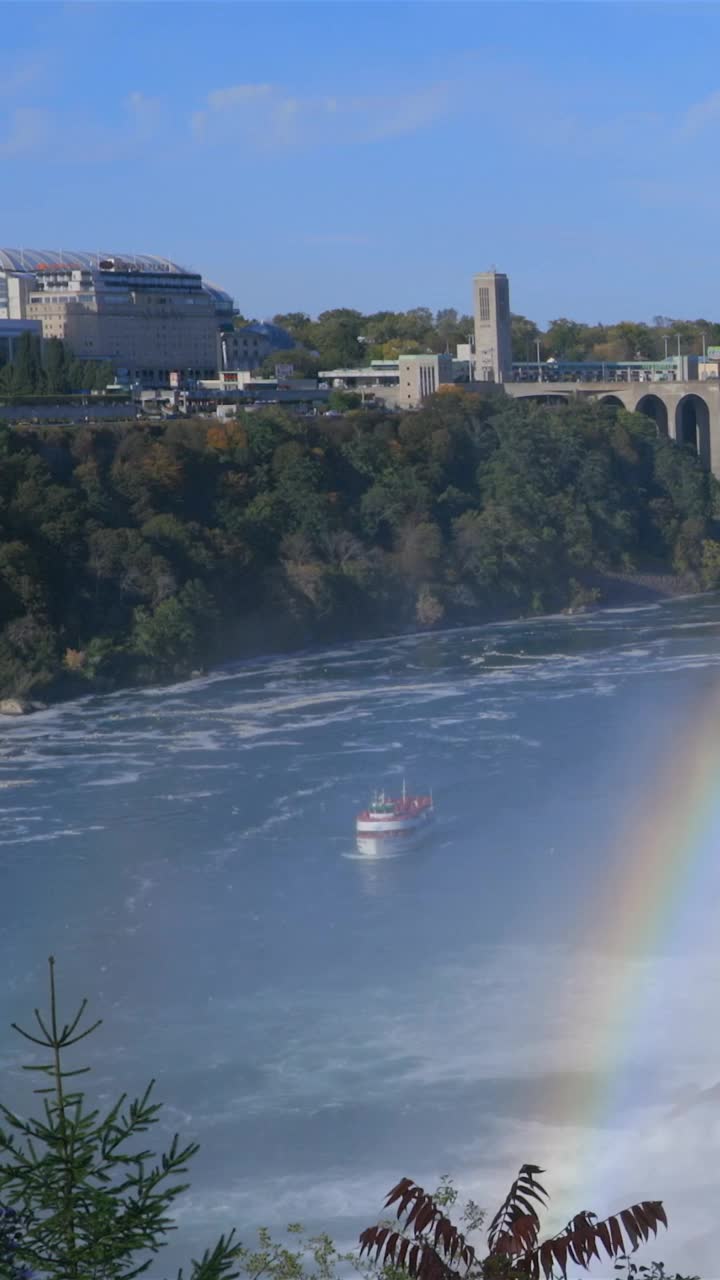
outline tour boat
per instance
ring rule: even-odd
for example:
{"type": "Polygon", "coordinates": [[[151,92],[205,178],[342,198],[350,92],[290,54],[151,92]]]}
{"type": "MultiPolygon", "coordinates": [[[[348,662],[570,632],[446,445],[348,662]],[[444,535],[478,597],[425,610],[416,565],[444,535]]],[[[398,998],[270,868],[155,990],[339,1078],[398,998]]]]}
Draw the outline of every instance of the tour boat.
{"type": "Polygon", "coordinates": [[[360,852],[373,855],[398,852],[415,845],[425,834],[431,826],[434,819],[433,795],[408,796],[404,782],[400,798],[392,798],[384,790],[375,794],[368,808],[357,816],[356,825],[357,846],[360,852]]]}

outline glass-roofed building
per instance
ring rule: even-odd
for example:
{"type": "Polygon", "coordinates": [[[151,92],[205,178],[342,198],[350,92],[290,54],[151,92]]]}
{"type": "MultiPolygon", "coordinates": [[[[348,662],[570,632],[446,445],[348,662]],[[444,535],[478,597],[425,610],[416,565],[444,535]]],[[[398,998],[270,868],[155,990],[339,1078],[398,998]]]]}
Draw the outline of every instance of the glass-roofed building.
{"type": "Polygon", "coordinates": [[[120,375],[149,386],[167,385],[175,373],[186,379],[213,377],[218,367],[218,335],[221,326],[233,318],[233,301],[225,291],[203,280],[202,276],[166,259],[153,256],[67,250],[0,249],[0,320],[33,320],[41,323],[43,338],[61,338],[77,358],[109,361],[120,375]]]}

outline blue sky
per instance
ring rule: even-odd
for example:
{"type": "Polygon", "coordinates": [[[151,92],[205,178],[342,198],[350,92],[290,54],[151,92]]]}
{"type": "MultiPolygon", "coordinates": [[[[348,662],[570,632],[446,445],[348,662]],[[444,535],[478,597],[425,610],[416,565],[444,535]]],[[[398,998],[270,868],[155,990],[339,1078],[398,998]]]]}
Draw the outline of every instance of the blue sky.
{"type": "Polygon", "coordinates": [[[669,315],[720,318],[718,131],[720,127],[720,4],[587,2],[551,3],[363,0],[230,2],[45,3],[0,3],[4,51],[0,96],[1,244],[13,247],[74,247],[156,252],[189,264],[230,290],[242,311],[252,315],[350,305],[366,310],[424,305],[468,309],[471,274],[494,264],[511,276],[512,307],[543,323],[562,314],[589,321],[669,315]]]}

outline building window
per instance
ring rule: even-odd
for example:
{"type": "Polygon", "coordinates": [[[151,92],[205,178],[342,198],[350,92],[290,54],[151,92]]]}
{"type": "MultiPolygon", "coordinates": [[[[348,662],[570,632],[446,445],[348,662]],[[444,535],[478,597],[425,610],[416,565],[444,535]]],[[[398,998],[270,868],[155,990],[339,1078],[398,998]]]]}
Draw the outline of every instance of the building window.
{"type": "Polygon", "coordinates": [[[486,323],[490,321],[490,292],[488,287],[480,287],[478,291],[478,313],[480,321],[486,323]]]}

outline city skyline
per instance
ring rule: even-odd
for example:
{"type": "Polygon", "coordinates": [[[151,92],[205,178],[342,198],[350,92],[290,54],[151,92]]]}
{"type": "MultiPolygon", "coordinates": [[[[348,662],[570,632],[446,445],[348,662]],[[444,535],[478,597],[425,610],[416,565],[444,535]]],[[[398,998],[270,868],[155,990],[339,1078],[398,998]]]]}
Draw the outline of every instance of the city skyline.
{"type": "Polygon", "coordinates": [[[513,279],[513,309],[543,324],[563,314],[589,323],[667,315],[714,318],[720,278],[711,250],[720,191],[710,160],[710,145],[720,110],[720,82],[713,55],[720,29],[720,6],[645,3],[604,5],[381,3],[178,4],[167,2],[135,4],[2,4],[10,71],[0,89],[0,152],[5,176],[2,243],[93,245],[168,256],[226,288],[247,315],[351,306],[365,312],[425,305],[472,310],[469,276],[495,265],[513,279]]]}

